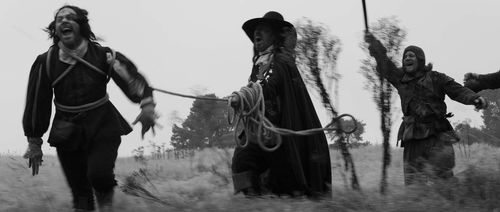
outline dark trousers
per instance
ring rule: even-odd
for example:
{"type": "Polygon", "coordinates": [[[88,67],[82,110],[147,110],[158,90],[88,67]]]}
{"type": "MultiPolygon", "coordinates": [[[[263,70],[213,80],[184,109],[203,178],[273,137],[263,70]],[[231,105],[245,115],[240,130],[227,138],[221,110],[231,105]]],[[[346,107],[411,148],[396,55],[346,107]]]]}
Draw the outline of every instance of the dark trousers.
{"type": "Polygon", "coordinates": [[[247,195],[259,195],[269,193],[280,195],[297,195],[304,191],[304,186],[300,185],[297,180],[292,167],[290,158],[285,150],[285,145],[272,152],[266,152],[257,144],[251,142],[244,148],[237,147],[235,150],[232,161],[232,166],[233,182],[235,193],[242,192],[247,195]]]}
{"type": "Polygon", "coordinates": [[[113,137],[103,137],[89,141],[87,148],[80,148],[74,151],[69,151],[57,148],[57,154],[68,183],[72,192],[74,208],[79,209],[94,210],[94,191],[102,193],[112,192],[113,188],[117,185],[114,173],[115,162],[117,157],[117,151],[121,141],[120,136],[115,136],[113,137]]]}
{"type": "Polygon", "coordinates": [[[405,185],[409,185],[419,183],[424,183],[430,180],[448,179],[453,177],[453,169],[455,165],[455,156],[453,147],[451,143],[436,136],[433,136],[425,139],[413,140],[405,142],[404,151],[404,167],[405,185]]]}
{"type": "Polygon", "coordinates": [[[241,192],[252,195],[253,194],[261,194],[264,184],[263,180],[261,176],[270,166],[270,153],[263,150],[256,144],[250,142],[246,148],[236,147],[233,155],[232,164],[233,182],[234,188],[236,193],[241,192]]]}

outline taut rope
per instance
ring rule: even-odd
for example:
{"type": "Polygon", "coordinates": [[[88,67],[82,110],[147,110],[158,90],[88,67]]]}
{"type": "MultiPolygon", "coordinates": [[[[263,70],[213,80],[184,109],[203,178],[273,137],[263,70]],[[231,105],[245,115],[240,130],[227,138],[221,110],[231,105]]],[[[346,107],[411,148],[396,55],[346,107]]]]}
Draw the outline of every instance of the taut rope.
{"type": "Polygon", "coordinates": [[[219,101],[223,101],[227,102],[229,100],[225,99],[215,98],[205,97],[195,96],[182,94],[168,91],[156,88],[151,88],[154,90],[159,92],[176,96],[187,98],[197,99],[204,100],[219,101]]]}

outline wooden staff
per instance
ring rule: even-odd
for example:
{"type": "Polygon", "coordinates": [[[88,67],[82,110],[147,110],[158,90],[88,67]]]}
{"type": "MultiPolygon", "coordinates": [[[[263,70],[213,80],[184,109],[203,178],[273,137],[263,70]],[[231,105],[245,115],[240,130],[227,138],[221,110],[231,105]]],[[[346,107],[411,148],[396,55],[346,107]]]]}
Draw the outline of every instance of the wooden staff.
{"type": "Polygon", "coordinates": [[[367,12],[366,7],[365,0],[362,0],[363,9],[364,15],[364,19],[365,29],[368,33],[369,29],[368,27],[367,12]]]}

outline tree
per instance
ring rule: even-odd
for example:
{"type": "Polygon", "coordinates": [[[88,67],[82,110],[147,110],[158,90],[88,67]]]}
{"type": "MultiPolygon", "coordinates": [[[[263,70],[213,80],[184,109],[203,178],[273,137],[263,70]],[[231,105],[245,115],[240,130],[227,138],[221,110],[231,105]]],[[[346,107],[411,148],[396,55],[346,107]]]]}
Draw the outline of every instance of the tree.
{"type": "Polygon", "coordinates": [[[336,62],[341,49],[341,44],[338,38],[330,34],[330,30],[323,24],[314,22],[312,20],[305,18],[301,18],[294,24],[297,32],[296,61],[299,69],[307,84],[311,85],[316,90],[320,93],[325,108],[331,112],[334,111],[329,98],[328,91],[332,89],[333,82],[335,83],[334,98],[338,97],[338,82],[340,75],[336,69],[336,62]]]}
{"type": "MultiPolygon", "coordinates": [[[[301,18],[295,25],[297,33],[297,44],[296,48],[297,64],[306,82],[319,92],[323,105],[329,113],[332,118],[339,116],[334,108],[331,101],[329,91],[334,81],[337,89],[338,84],[338,80],[340,76],[335,69],[338,56],[340,49],[340,40],[334,36],[330,34],[329,29],[324,25],[320,23],[316,23],[311,20],[306,18],[301,18]]],[[[334,131],[336,135],[330,137],[337,137],[336,141],[341,150],[344,160],[346,170],[351,169],[351,185],[353,189],[359,190],[360,188],[353,161],[346,144],[344,135],[338,131],[334,131]]],[[[336,88],[334,97],[338,96],[336,88]]]]}
{"type": "Polygon", "coordinates": [[[495,145],[500,146],[500,92],[497,90],[486,90],[481,92],[481,94],[489,103],[488,107],[482,111],[482,115],[483,121],[484,126],[482,131],[491,138],[487,139],[492,141],[491,144],[495,145]]]}
{"type": "Polygon", "coordinates": [[[470,127],[470,120],[463,121],[458,123],[454,123],[455,129],[461,140],[459,147],[463,146],[465,152],[466,150],[466,144],[469,145],[473,143],[483,143],[494,146],[500,146],[500,92],[497,90],[486,90],[479,93],[489,102],[488,107],[482,110],[483,126],[480,128],[470,127]]]}
{"type": "Polygon", "coordinates": [[[500,146],[500,138],[497,137],[491,134],[486,132],[484,126],[480,128],[472,127],[470,124],[471,120],[466,120],[456,123],[454,123],[454,127],[457,134],[460,138],[458,145],[459,148],[466,148],[470,145],[475,143],[479,143],[486,144],[493,146],[500,146]]]}
{"type": "Polygon", "coordinates": [[[342,123],[346,128],[349,127],[356,126],[356,130],[351,134],[351,138],[355,140],[350,142],[360,142],[364,140],[362,136],[365,131],[365,129],[366,123],[365,123],[361,120],[356,120],[348,119],[344,121],[346,123],[342,123]],[[355,122],[357,123],[352,123],[355,122]]]}
{"type": "MultiPolygon", "coordinates": [[[[364,134],[365,130],[366,123],[360,120],[344,119],[346,120],[342,119],[340,121],[340,125],[345,129],[349,130],[353,128],[355,125],[356,129],[354,132],[349,135],[349,139],[348,146],[350,148],[355,148],[369,145],[371,143],[368,141],[364,141],[364,138],[361,136],[364,134]]],[[[338,144],[337,143],[329,145],[331,147],[329,148],[333,148],[337,149],[340,148],[338,144]]]]}
{"type": "MultiPolygon", "coordinates": [[[[380,75],[377,69],[386,68],[377,65],[375,60],[369,55],[368,46],[364,42],[360,45],[367,54],[367,58],[362,60],[361,72],[366,79],[365,89],[369,90],[373,95],[373,99],[377,105],[377,109],[380,111],[381,129],[383,137],[383,145],[384,149],[383,154],[383,162],[381,186],[381,193],[385,193],[387,185],[387,168],[390,164],[391,159],[390,154],[390,147],[389,143],[392,124],[392,113],[393,111],[392,104],[394,100],[395,93],[394,89],[390,83],[380,75]]],[[[399,21],[394,17],[382,18],[376,23],[371,25],[370,30],[371,33],[380,40],[387,50],[387,55],[396,66],[399,66],[402,52],[402,44],[406,37],[406,31],[399,26],[399,21]]]]}
{"type": "MultiPolygon", "coordinates": [[[[209,147],[219,146],[223,136],[231,132],[231,127],[227,122],[227,117],[226,110],[227,106],[225,102],[195,99],[189,113],[187,119],[179,126],[175,123],[172,128],[171,145],[176,149],[195,149],[209,147]]],[[[203,95],[202,97],[217,98],[214,94],[203,95]]]]}
{"type": "Polygon", "coordinates": [[[480,143],[485,141],[484,138],[484,134],[482,133],[482,129],[475,128],[470,126],[471,119],[467,119],[457,123],[454,123],[455,128],[454,126],[456,132],[460,139],[460,140],[457,146],[458,146],[460,152],[464,155],[469,158],[470,156],[470,150],[469,146],[473,143],[480,143]]]}

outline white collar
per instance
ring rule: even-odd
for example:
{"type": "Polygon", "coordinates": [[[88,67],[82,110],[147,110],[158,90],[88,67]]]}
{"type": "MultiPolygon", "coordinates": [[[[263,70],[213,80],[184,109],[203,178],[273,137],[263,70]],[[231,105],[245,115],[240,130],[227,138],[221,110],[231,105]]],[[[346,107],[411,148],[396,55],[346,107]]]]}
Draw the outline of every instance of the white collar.
{"type": "Polygon", "coordinates": [[[261,52],[258,53],[259,56],[261,56],[272,53],[274,49],[274,45],[269,46],[266,50],[265,50],[261,52]]]}
{"type": "Polygon", "coordinates": [[[270,70],[271,66],[271,63],[273,59],[273,55],[274,46],[272,45],[269,47],[264,51],[258,53],[258,57],[255,62],[254,64],[257,66],[258,66],[259,72],[258,70],[257,78],[261,80],[264,79],[264,76],[267,71],[270,70]]]}

